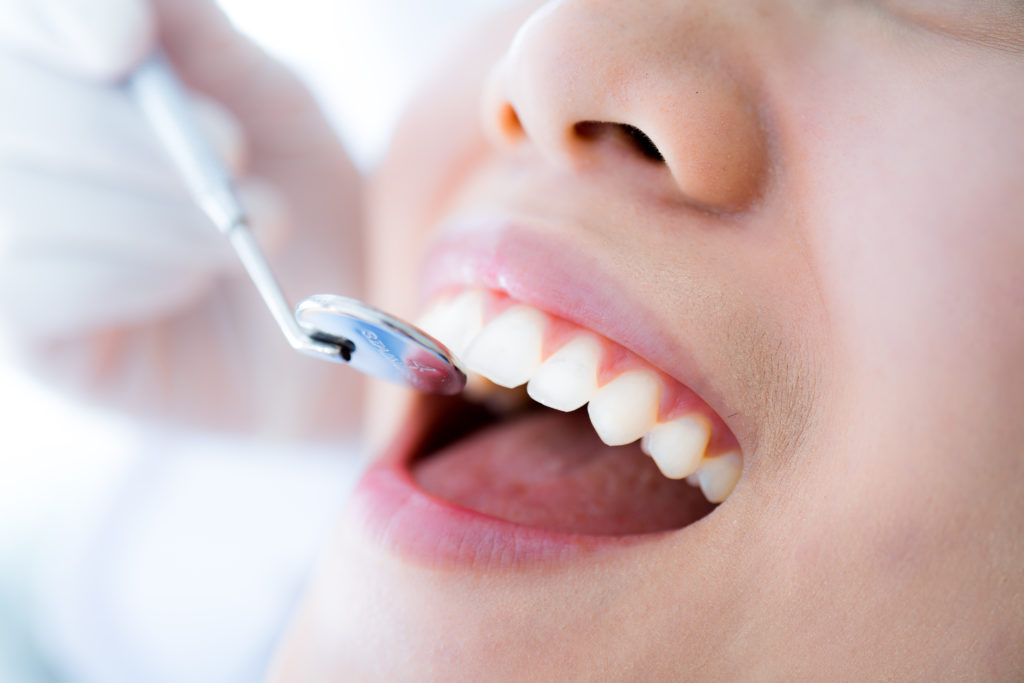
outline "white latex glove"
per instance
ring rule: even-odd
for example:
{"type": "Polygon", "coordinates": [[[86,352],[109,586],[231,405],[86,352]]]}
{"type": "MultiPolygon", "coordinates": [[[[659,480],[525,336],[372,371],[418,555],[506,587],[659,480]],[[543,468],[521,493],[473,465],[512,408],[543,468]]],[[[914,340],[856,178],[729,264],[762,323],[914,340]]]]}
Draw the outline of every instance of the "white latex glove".
{"type": "Polygon", "coordinates": [[[0,309],[15,343],[53,377],[86,392],[88,397],[147,414],[208,425],[295,432],[318,422],[320,407],[357,403],[355,372],[302,357],[287,347],[227,244],[195,206],[143,116],[117,83],[159,41],[187,84],[223,105],[202,107],[211,137],[238,173],[256,231],[270,252],[283,286],[293,300],[317,292],[359,293],[359,178],[312,98],[291,73],[240,35],[210,0],[0,0],[0,177],[0,309]]]}
{"type": "Polygon", "coordinates": [[[124,74],[149,51],[155,41],[155,22],[149,5],[139,0],[73,0],[28,2],[24,0],[0,0],[0,42],[5,50],[16,50],[38,61],[70,72],[102,79],[113,79],[124,74]]]}

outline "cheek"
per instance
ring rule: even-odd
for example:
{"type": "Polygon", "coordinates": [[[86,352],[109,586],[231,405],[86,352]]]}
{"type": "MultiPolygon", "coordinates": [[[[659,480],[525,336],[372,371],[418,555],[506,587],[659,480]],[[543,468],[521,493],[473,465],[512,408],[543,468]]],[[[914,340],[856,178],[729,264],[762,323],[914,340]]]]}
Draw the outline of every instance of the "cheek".
{"type": "Polygon", "coordinates": [[[849,212],[853,220],[834,222],[826,248],[826,281],[841,350],[858,376],[855,380],[868,396],[886,396],[899,415],[912,407],[919,419],[927,415],[954,417],[960,408],[980,413],[1001,408],[984,399],[997,396],[1019,371],[1022,336],[1020,291],[1024,291],[1019,265],[1024,256],[1017,237],[1001,211],[990,210],[1003,204],[953,178],[929,175],[925,169],[910,165],[904,173],[916,174],[922,185],[904,185],[891,179],[881,185],[848,183],[863,200],[849,212]]]}
{"type": "Polygon", "coordinates": [[[871,428],[859,433],[842,433],[824,446],[818,456],[803,462],[798,476],[787,484],[785,500],[774,500],[769,512],[776,518],[765,531],[776,554],[778,583],[771,588],[783,639],[806,643],[809,661],[836,655],[835,643],[848,642],[852,670],[888,661],[892,667],[934,666],[934,661],[913,661],[916,656],[948,652],[948,646],[932,641],[974,638],[991,628],[994,580],[1007,569],[992,562],[993,552],[1003,548],[1014,529],[1001,522],[988,504],[993,482],[981,483],[968,463],[932,462],[934,454],[927,449],[892,452],[891,440],[871,428]]]}
{"type": "Polygon", "coordinates": [[[1024,289],[1024,242],[1022,198],[1024,139],[1006,112],[1024,109],[1020,96],[994,89],[988,95],[948,74],[944,86],[922,86],[909,98],[897,78],[888,86],[845,81],[844,87],[873,94],[844,107],[842,93],[819,92],[832,118],[815,121],[820,145],[807,141],[808,165],[817,173],[801,185],[808,204],[807,234],[815,259],[835,355],[825,444],[792,475],[801,506],[789,518],[806,520],[793,532],[792,573],[811,577],[799,587],[820,594],[831,590],[850,614],[902,627],[924,619],[982,627],[980,611],[993,606],[993,557],[1017,542],[1020,525],[999,512],[1019,508],[1020,444],[1024,442],[1024,289]],[[906,615],[886,614],[887,605],[904,605],[906,615]]]}
{"type": "Polygon", "coordinates": [[[860,108],[829,106],[844,113],[822,130],[829,144],[813,151],[818,175],[807,194],[817,197],[808,225],[821,268],[822,287],[841,362],[847,421],[859,415],[858,429],[884,432],[892,441],[890,450],[929,449],[933,456],[978,451],[982,439],[995,435],[988,448],[1005,439],[1007,417],[1021,405],[1020,391],[1007,392],[1022,385],[1021,350],[1024,346],[1024,312],[1022,308],[1024,241],[1018,216],[1024,215],[1019,159],[1024,153],[1022,138],[1007,112],[1024,111],[1021,96],[963,82],[952,70],[940,85],[919,74],[913,98],[899,91],[909,86],[894,77],[888,85],[852,85],[872,94],[860,108]]]}

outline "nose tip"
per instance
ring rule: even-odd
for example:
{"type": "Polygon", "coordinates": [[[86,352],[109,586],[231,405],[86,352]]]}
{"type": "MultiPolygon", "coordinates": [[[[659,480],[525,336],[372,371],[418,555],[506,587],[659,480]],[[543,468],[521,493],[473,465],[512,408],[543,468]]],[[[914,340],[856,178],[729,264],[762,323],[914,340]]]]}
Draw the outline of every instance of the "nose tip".
{"type": "Polygon", "coordinates": [[[551,163],[575,166],[589,155],[602,153],[594,125],[614,125],[631,137],[639,154],[664,161],[684,199],[703,208],[732,211],[748,205],[760,194],[768,165],[766,140],[755,100],[722,62],[723,55],[704,39],[696,39],[699,19],[708,12],[678,11],[671,21],[644,13],[635,3],[571,1],[549,4],[528,20],[488,79],[483,98],[483,124],[493,143],[505,148],[531,144],[551,163]]]}

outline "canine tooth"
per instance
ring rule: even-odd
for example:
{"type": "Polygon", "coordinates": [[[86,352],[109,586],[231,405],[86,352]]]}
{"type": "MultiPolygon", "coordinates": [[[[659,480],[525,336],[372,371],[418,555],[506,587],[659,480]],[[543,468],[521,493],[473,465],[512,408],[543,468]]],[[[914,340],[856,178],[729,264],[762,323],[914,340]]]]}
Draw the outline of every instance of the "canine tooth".
{"type": "Polygon", "coordinates": [[[461,293],[451,300],[437,303],[419,320],[419,327],[439,341],[457,356],[461,356],[483,327],[484,293],[479,290],[468,290],[461,293]]]}
{"type": "Polygon", "coordinates": [[[590,400],[597,390],[597,373],[602,351],[599,340],[590,334],[580,334],[545,360],[534,374],[527,385],[527,392],[533,400],[551,408],[567,412],[580,408],[590,400]]]}
{"type": "Polygon", "coordinates": [[[514,388],[527,382],[540,365],[544,330],[547,324],[547,316],[530,306],[516,305],[505,311],[485,326],[465,351],[464,362],[469,369],[479,373],[496,384],[509,388],[514,388]]]}
{"type": "Polygon", "coordinates": [[[598,389],[589,402],[588,411],[595,430],[603,442],[611,446],[628,444],[640,438],[653,427],[657,418],[660,395],[660,383],[655,375],[645,370],[633,370],[622,374],[598,389]]]}
{"type": "Polygon", "coordinates": [[[642,439],[641,448],[652,457],[664,476],[673,479],[680,479],[688,476],[696,470],[705,452],[710,436],[710,426],[704,418],[696,415],[688,415],[666,422],[656,424],[642,439]]]}
{"type": "Polygon", "coordinates": [[[720,503],[728,497],[734,488],[740,476],[742,469],[742,456],[736,452],[730,452],[720,456],[704,459],[698,468],[697,473],[701,490],[709,502],[720,503]]]}

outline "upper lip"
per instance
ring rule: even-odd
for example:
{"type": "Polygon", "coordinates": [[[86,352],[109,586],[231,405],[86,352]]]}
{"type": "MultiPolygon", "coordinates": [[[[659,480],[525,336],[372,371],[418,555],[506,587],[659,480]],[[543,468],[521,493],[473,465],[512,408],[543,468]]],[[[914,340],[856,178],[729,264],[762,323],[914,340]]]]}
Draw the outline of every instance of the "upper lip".
{"type": "Polygon", "coordinates": [[[704,354],[665,326],[628,285],[612,277],[598,256],[577,243],[571,243],[538,222],[484,214],[458,216],[444,223],[424,262],[422,290],[428,300],[445,290],[463,287],[481,287],[506,293],[514,299],[591,330],[626,348],[694,391],[719,415],[744,446],[743,439],[732,422],[737,415],[715,389],[714,372],[702,363],[704,354]]]}

